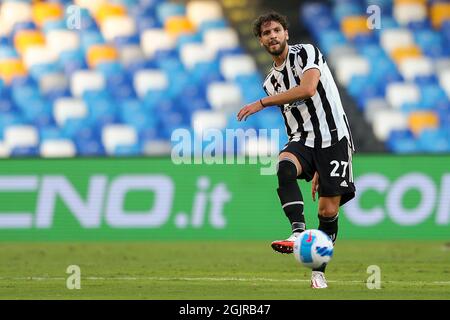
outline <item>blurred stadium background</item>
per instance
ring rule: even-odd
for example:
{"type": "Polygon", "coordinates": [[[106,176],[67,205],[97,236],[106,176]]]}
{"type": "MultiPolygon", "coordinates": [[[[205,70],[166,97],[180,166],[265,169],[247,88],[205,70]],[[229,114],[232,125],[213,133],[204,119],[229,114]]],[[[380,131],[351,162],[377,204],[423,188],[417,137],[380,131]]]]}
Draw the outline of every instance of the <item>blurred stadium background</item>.
{"type": "MultiPolygon", "coordinates": [[[[243,123],[236,122],[236,112],[243,106],[265,95],[261,85],[272,61],[252,35],[251,23],[261,13],[275,9],[290,19],[290,43],[313,43],[321,49],[335,77],[350,122],[357,151],[353,162],[359,197],[344,208],[341,220],[342,239],[396,240],[438,240],[432,259],[435,269],[448,267],[450,257],[442,242],[450,238],[450,2],[446,0],[361,0],[303,1],[237,0],[210,1],[204,0],[171,1],[167,0],[2,0],[0,7],[0,191],[0,241],[15,241],[180,240],[265,240],[282,237],[289,231],[275,194],[276,176],[260,176],[256,166],[223,166],[219,165],[175,166],[170,159],[172,130],[184,128],[197,135],[207,128],[228,129],[281,129],[280,144],[285,142],[283,119],[276,108],[266,109],[243,123]],[[368,29],[368,20],[376,28],[368,29]]],[[[7,261],[25,247],[5,244],[0,271],[11,279],[18,276],[13,269],[29,276],[49,272],[38,264],[22,268],[7,261]]],[[[316,223],[316,204],[309,199],[309,185],[302,186],[308,218],[312,228],[316,223]]],[[[231,151],[251,153],[266,145],[259,140],[249,141],[250,146],[231,151]]],[[[3,288],[1,297],[22,295],[10,281],[11,290],[3,288]]],[[[435,278],[444,282],[443,289],[448,288],[448,272],[435,278]]],[[[59,248],[57,259],[66,262],[68,253],[59,248]]],[[[401,255],[392,258],[393,264],[408,258],[401,255]]],[[[118,275],[128,271],[112,267],[118,275]]],[[[92,260],[100,252],[92,249],[92,260]]]]}

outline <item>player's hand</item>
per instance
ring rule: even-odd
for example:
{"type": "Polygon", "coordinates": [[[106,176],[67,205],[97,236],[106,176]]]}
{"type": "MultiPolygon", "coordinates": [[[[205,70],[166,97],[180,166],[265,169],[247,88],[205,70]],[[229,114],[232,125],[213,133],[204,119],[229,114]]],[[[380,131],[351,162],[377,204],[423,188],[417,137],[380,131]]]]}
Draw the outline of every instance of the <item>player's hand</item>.
{"type": "Polygon", "coordinates": [[[237,116],[238,121],[246,120],[249,116],[263,109],[263,107],[260,101],[256,101],[243,107],[239,112],[237,116]]]}
{"type": "Polygon", "coordinates": [[[319,180],[319,176],[317,171],[316,171],[312,180],[312,197],[313,201],[315,201],[316,195],[317,191],[318,193],[319,180]]]}

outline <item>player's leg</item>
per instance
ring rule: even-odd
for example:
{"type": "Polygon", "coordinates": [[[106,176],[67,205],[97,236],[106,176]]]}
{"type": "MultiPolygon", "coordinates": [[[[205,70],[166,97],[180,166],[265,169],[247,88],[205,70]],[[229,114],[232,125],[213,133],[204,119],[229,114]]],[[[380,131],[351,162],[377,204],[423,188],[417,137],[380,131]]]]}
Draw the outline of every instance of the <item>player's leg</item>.
{"type": "Polygon", "coordinates": [[[338,231],[338,213],[341,199],[341,195],[328,197],[324,196],[319,198],[318,217],[319,221],[319,225],[318,229],[324,232],[330,237],[334,244],[336,240],[338,231]]]}
{"type": "Polygon", "coordinates": [[[279,240],[272,242],[272,248],[276,251],[283,253],[292,253],[294,242],[298,235],[305,230],[305,220],[303,212],[303,197],[296,179],[305,179],[309,181],[313,178],[311,174],[312,170],[307,158],[312,159],[312,154],[302,145],[297,142],[291,142],[279,153],[279,160],[277,168],[278,185],[277,192],[283,210],[290,222],[292,233],[288,239],[283,240],[279,240]]]}
{"type": "Polygon", "coordinates": [[[277,170],[278,184],[277,193],[281,202],[282,208],[290,222],[293,233],[305,231],[305,221],[303,211],[304,204],[302,194],[297,182],[297,178],[302,172],[302,167],[296,156],[289,152],[282,152],[279,156],[279,160],[277,170]]]}
{"type": "MultiPolygon", "coordinates": [[[[323,197],[319,197],[319,206],[318,211],[319,225],[318,229],[324,232],[330,237],[334,244],[336,240],[338,231],[338,214],[341,198],[340,194],[337,196],[323,197]]],[[[326,265],[313,269],[311,279],[311,287],[316,289],[327,288],[327,282],[324,274],[325,272],[326,265]]]]}
{"type": "MultiPolygon", "coordinates": [[[[355,189],[353,182],[352,165],[352,152],[345,137],[334,146],[316,151],[314,159],[319,175],[319,210],[318,215],[319,221],[319,225],[318,229],[327,234],[335,244],[338,232],[338,217],[339,207],[354,197],[355,189]]],[[[326,265],[313,270],[311,281],[312,288],[326,288],[327,286],[324,274],[326,265]]]]}

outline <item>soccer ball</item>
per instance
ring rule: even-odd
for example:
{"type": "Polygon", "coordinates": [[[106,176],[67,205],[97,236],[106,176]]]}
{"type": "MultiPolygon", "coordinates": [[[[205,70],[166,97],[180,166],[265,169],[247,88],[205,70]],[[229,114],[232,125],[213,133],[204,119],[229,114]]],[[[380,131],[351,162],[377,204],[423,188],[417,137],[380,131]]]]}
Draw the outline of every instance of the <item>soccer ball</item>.
{"type": "Polygon", "coordinates": [[[318,268],[329,263],[333,254],[333,245],[332,241],[328,235],[323,232],[319,230],[311,229],[303,232],[299,235],[295,241],[293,250],[296,260],[305,266],[313,269],[318,268]]]}

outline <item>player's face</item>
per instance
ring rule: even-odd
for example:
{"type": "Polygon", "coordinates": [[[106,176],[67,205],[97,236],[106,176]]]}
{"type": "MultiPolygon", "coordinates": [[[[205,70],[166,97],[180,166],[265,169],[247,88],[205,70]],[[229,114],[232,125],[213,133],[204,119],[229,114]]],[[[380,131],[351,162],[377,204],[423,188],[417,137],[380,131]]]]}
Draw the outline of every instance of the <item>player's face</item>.
{"type": "Polygon", "coordinates": [[[262,25],[261,28],[260,44],[265,47],[265,48],[271,55],[278,56],[282,54],[285,49],[289,38],[287,29],[286,31],[281,24],[275,21],[271,21],[262,25]]]}

